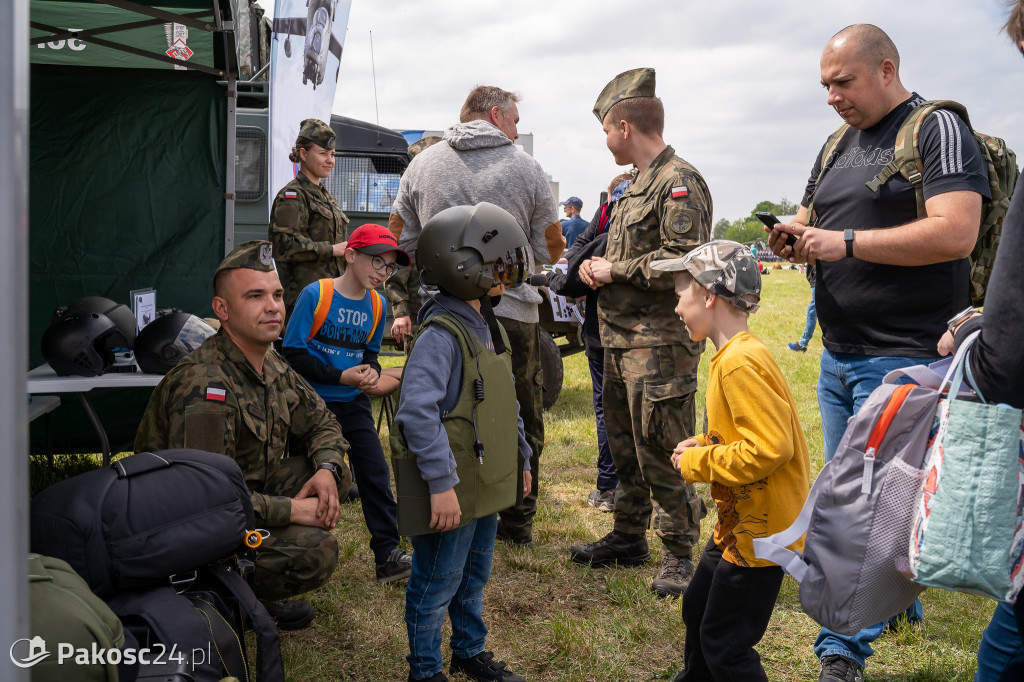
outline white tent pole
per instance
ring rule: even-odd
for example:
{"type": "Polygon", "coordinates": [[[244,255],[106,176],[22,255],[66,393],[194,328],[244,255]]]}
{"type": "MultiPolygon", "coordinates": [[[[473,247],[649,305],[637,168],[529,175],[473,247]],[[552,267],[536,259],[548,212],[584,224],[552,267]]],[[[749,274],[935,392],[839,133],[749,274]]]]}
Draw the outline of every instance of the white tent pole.
{"type": "Polygon", "coordinates": [[[29,670],[15,666],[8,652],[15,641],[29,635],[29,620],[27,564],[28,540],[28,459],[27,412],[25,378],[27,372],[28,284],[28,205],[29,0],[12,0],[0,3],[0,160],[0,230],[3,246],[0,250],[0,318],[0,376],[20,378],[3,382],[0,391],[0,451],[4,456],[4,475],[0,477],[0,602],[0,614],[0,679],[18,682],[29,682],[29,670]]]}

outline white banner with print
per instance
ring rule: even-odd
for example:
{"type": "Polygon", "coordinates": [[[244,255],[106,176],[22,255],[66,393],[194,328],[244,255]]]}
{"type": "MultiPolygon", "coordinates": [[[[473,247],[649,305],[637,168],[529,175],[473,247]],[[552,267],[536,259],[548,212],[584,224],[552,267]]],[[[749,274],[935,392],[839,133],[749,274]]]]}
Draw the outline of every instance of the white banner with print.
{"type": "Polygon", "coordinates": [[[269,187],[271,200],[281,188],[296,176],[298,165],[291,162],[288,157],[299,131],[301,121],[312,117],[329,123],[336,89],[342,51],[352,0],[276,0],[273,21],[269,113],[270,133],[269,156],[269,187]]]}

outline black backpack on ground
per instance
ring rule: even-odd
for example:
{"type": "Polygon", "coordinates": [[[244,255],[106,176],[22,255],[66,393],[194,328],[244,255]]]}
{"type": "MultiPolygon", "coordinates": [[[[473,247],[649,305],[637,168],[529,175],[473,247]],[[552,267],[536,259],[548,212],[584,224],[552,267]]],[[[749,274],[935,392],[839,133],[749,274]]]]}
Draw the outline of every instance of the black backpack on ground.
{"type": "Polygon", "coordinates": [[[198,569],[195,580],[186,587],[181,584],[176,588],[164,586],[141,591],[119,593],[107,602],[142,647],[147,647],[152,652],[149,665],[140,666],[139,680],[215,682],[226,676],[248,681],[248,654],[245,642],[245,627],[252,627],[257,635],[256,680],[284,681],[279,635],[271,617],[244,579],[230,565],[218,564],[198,569]]]}
{"type": "MultiPolygon", "coordinates": [[[[258,545],[251,498],[238,464],[230,457],[196,450],[179,449],[137,454],[115,461],[110,467],[81,474],[47,488],[33,499],[31,507],[31,545],[34,551],[66,560],[100,597],[104,598],[138,640],[163,644],[161,680],[220,680],[222,670],[246,680],[244,630],[246,618],[256,630],[258,640],[257,669],[259,679],[284,680],[279,638],[273,621],[243,576],[250,572],[255,554],[246,544],[258,545]]],[[[140,666],[140,681],[154,669],[140,666]]]]}
{"type": "Polygon", "coordinates": [[[181,449],[137,454],[118,460],[107,467],[62,480],[39,493],[31,503],[31,551],[66,560],[99,596],[106,598],[120,591],[167,584],[170,577],[223,559],[245,549],[246,532],[256,528],[250,495],[238,465],[230,457],[196,450],[181,449]]]}

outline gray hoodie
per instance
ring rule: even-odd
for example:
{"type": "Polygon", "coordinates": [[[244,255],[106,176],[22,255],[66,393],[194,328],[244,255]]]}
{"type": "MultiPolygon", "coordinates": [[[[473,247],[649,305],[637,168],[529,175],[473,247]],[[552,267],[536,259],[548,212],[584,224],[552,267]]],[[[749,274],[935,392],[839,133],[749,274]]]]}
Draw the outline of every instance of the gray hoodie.
{"type": "MultiPolygon", "coordinates": [[[[444,132],[443,141],[428,148],[415,157],[403,176],[391,211],[400,218],[403,228],[399,242],[401,248],[410,251],[415,249],[422,226],[437,213],[452,206],[477,204],[486,201],[503,208],[515,217],[527,235],[531,272],[536,272],[540,265],[556,262],[564,247],[555,201],[543,170],[534,158],[517,148],[506,135],[488,121],[475,120],[454,125],[444,132]]],[[[505,292],[494,314],[522,322],[539,322],[537,305],[543,300],[535,286],[524,285],[505,292]]]]}
{"type": "MultiPolygon", "coordinates": [[[[410,357],[403,371],[400,401],[394,421],[402,428],[409,449],[416,457],[417,465],[432,494],[446,491],[459,483],[455,462],[440,415],[455,408],[462,382],[462,354],[458,340],[442,327],[435,325],[424,330],[417,339],[410,357]]],[[[425,299],[419,314],[419,324],[434,316],[445,312],[454,313],[487,348],[493,348],[490,331],[483,317],[465,301],[442,293],[425,299]]],[[[525,457],[528,471],[532,451],[525,438],[522,419],[518,415],[517,402],[518,446],[525,457]]]]}

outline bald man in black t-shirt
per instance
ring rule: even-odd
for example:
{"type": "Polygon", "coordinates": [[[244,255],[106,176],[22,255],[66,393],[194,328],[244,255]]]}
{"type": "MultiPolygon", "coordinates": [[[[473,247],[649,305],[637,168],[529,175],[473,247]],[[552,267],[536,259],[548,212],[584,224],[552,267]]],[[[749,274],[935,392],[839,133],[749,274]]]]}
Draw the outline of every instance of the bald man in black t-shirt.
{"type": "MultiPolygon", "coordinates": [[[[938,359],[936,347],[949,319],[969,304],[969,256],[978,236],[983,198],[990,196],[986,166],[970,129],[955,113],[939,109],[924,119],[918,144],[923,158],[923,188],[926,217],[919,218],[914,187],[897,173],[875,192],[866,186],[893,158],[897,132],[905,119],[925,99],[905,89],[899,78],[899,53],[887,35],[874,25],[860,24],[843,29],[828,42],[821,57],[821,82],[828,92],[827,101],[849,126],[824,164],[819,153],[794,223],[775,227],[768,243],[776,254],[794,261],[818,262],[815,299],[824,345],[817,391],[825,444],[825,461],[831,460],[850,418],[890,370],[938,359]],[[786,232],[799,238],[792,247],[785,245],[786,232]],[[816,217],[815,227],[807,227],[811,206],[816,217]]],[[[823,629],[814,647],[823,664],[820,681],[859,682],[873,642],[886,626],[884,622],[848,637],[823,629]]],[[[919,601],[906,615],[913,620],[922,618],[919,601]]]]}

